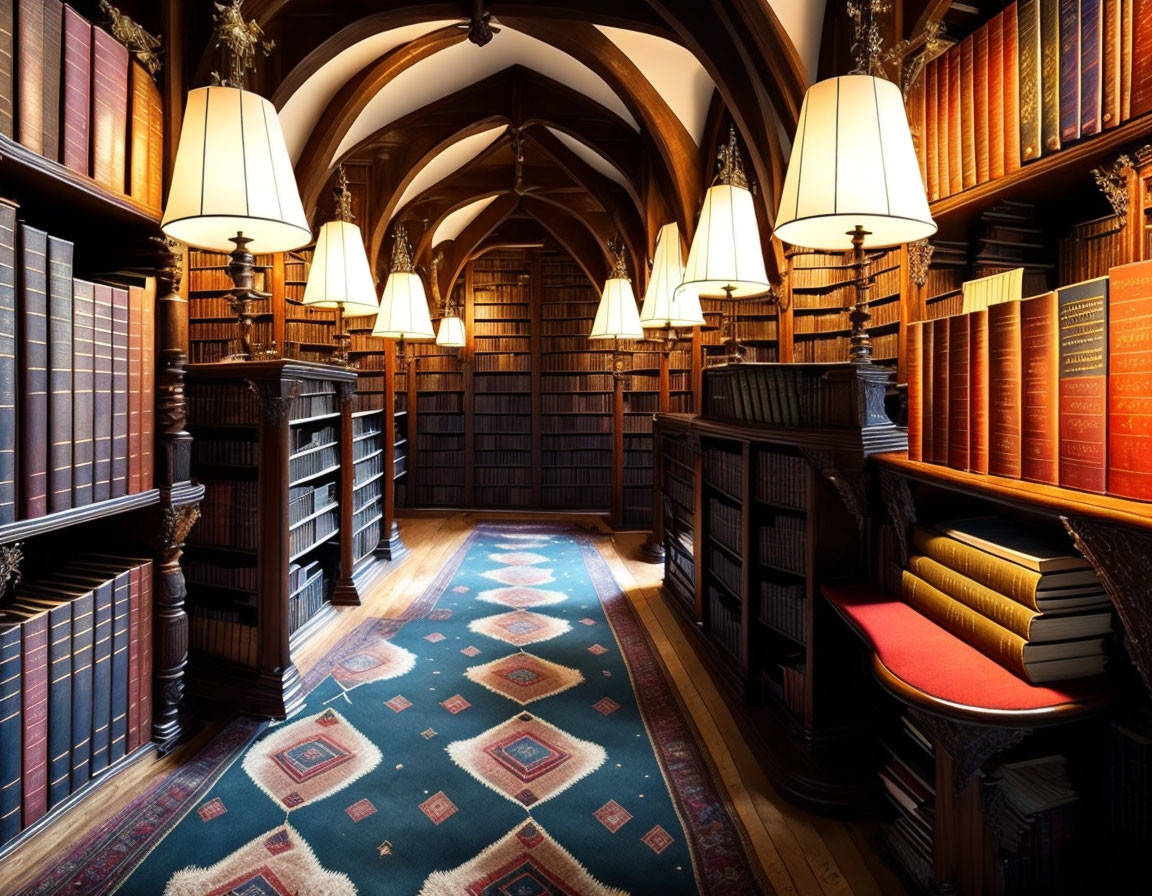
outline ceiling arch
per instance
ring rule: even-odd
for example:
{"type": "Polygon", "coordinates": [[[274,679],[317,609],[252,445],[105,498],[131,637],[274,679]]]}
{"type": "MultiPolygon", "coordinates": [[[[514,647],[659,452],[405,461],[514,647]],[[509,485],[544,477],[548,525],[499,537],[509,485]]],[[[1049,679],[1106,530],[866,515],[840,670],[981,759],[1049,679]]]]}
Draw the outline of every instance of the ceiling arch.
{"type": "Polygon", "coordinates": [[[481,199],[475,200],[464,206],[453,210],[440,221],[433,232],[432,245],[437,245],[455,240],[463,230],[483,212],[497,197],[492,196],[481,199]]]}

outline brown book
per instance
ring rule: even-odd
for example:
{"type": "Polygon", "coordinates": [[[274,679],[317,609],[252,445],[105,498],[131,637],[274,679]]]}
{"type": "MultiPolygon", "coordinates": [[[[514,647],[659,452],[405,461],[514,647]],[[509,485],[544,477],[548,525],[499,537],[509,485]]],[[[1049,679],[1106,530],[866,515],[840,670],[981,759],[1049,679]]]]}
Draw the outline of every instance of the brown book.
{"type": "Polygon", "coordinates": [[[922,331],[926,325],[922,322],[912,322],[908,324],[907,346],[907,378],[908,422],[907,426],[908,446],[908,456],[910,460],[919,461],[924,460],[922,438],[923,414],[923,340],[922,331]]]}
{"type": "Polygon", "coordinates": [[[1152,261],[1142,261],[1110,269],[1108,329],[1108,490],[1111,494],[1143,501],[1152,500],[1152,349],[1152,261]]]}
{"type": "Polygon", "coordinates": [[[948,465],[959,470],[969,470],[970,432],[969,428],[970,414],[969,392],[970,380],[969,370],[970,356],[969,327],[970,319],[968,315],[957,315],[947,319],[949,324],[948,337],[948,392],[949,431],[948,436],[948,465]]]}
{"type": "Polygon", "coordinates": [[[129,97],[128,92],[128,50],[99,27],[93,25],[92,64],[92,176],[98,183],[118,193],[124,193],[126,185],[126,146],[129,97]]]}
{"type": "Polygon", "coordinates": [[[1121,0],[1103,0],[1101,12],[1101,88],[1102,96],[1101,121],[1103,129],[1109,129],[1118,125],[1121,120],[1121,0]]]}
{"type": "Polygon", "coordinates": [[[1020,301],[1011,301],[993,305],[988,308],[989,384],[989,474],[1019,479],[1021,471],[1021,342],[1020,301]]]}
{"type": "Polygon", "coordinates": [[[924,135],[927,177],[926,182],[927,193],[929,201],[937,201],[941,196],[939,168],[940,170],[939,149],[939,104],[938,81],[939,59],[933,59],[926,65],[923,79],[925,86],[926,108],[925,130],[924,135]]]}
{"type": "Polygon", "coordinates": [[[949,461],[949,431],[950,425],[949,402],[950,391],[949,376],[950,369],[949,346],[949,318],[938,318],[932,322],[934,331],[932,360],[933,372],[933,443],[932,462],[947,465],[949,461]]]}
{"type": "Polygon", "coordinates": [[[141,490],[150,490],[154,485],[155,403],[155,380],[156,358],[155,344],[156,280],[150,277],[141,291],[141,318],[142,376],[141,393],[143,397],[141,409],[141,490]]]}
{"type": "Polygon", "coordinates": [[[1120,56],[1121,82],[1121,122],[1128,120],[1131,116],[1132,78],[1133,73],[1132,62],[1134,47],[1134,28],[1135,12],[1134,8],[1135,0],[1121,0],[1120,4],[1121,24],[1121,52],[1120,56]]]}
{"type": "MultiPolygon", "coordinates": [[[[990,163],[991,145],[989,129],[989,32],[994,27],[998,27],[998,21],[994,19],[989,23],[976,31],[973,36],[973,76],[974,92],[972,100],[976,182],[983,183],[990,179],[990,163]]],[[[1001,127],[997,121],[998,132],[1001,127]]]]}
{"type": "MultiPolygon", "coordinates": [[[[1039,158],[1041,154],[1041,99],[1040,0],[1018,0],[1015,20],[1018,43],[1017,63],[1019,83],[1019,129],[1022,161],[1028,161],[1039,158]]],[[[1006,64],[1009,57],[1008,34],[1006,27],[1004,51],[1006,64]]],[[[1006,107],[1004,119],[1010,121],[1006,107]]],[[[1014,18],[1008,14],[1005,19],[1014,18]]]]}
{"type": "Polygon", "coordinates": [[[15,138],[15,107],[14,103],[15,91],[15,38],[14,34],[15,22],[14,12],[15,0],[0,0],[0,135],[11,138],[15,138]]]}
{"type": "Polygon", "coordinates": [[[975,35],[970,35],[960,43],[960,85],[961,157],[962,185],[965,190],[978,184],[977,150],[976,145],[976,95],[977,91],[974,47],[975,35]]]}
{"type": "Polygon", "coordinates": [[[142,490],[142,463],[141,458],[142,436],[142,408],[145,397],[142,391],[143,375],[143,309],[142,288],[130,285],[128,292],[128,479],[128,493],[137,493],[142,490]]]}
{"type": "Polygon", "coordinates": [[[925,96],[925,78],[922,70],[920,77],[910,86],[908,101],[908,111],[911,130],[913,136],[922,183],[927,191],[927,163],[926,154],[927,136],[925,130],[926,117],[925,96]]]}
{"type": "Polygon", "coordinates": [[[1003,113],[1002,117],[1005,173],[1010,173],[1020,168],[1022,161],[1022,78],[1020,72],[1022,60],[1019,48],[1018,29],[1018,20],[1009,7],[1002,17],[1003,30],[1002,37],[1004,66],[1003,71],[1003,113]]]}
{"type": "Polygon", "coordinates": [[[1133,46],[1131,58],[1131,101],[1130,116],[1135,118],[1152,110],[1152,0],[1133,0],[1133,46]]]}
{"type": "Polygon", "coordinates": [[[961,53],[960,46],[951,49],[947,55],[949,71],[947,110],[948,108],[948,131],[949,179],[950,194],[960,193],[964,187],[963,170],[964,160],[963,143],[961,53]]]}
{"type": "Polygon", "coordinates": [[[44,157],[53,161],[60,161],[63,32],[63,3],[59,0],[44,0],[44,19],[42,94],[43,110],[42,116],[43,142],[41,153],[44,157]]]}
{"type": "Polygon", "coordinates": [[[89,118],[91,106],[91,54],[92,46],[91,23],[69,6],[64,6],[63,20],[64,44],[62,87],[62,105],[63,125],[61,162],[67,167],[86,176],[90,174],[90,143],[89,118]]]}
{"type": "Polygon", "coordinates": [[[1054,291],[1021,302],[1020,319],[1022,338],[1021,369],[1022,373],[1021,450],[1021,477],[1027,480],[1050,484],[1058,483],[1058,454],[1059,432],[1058,393],[1059,354],[1057,297],[1054,291]]]}
{"type": "Polygon", "coordinates": [[[150,207],[158,210],[163,208],[164,121],[164,111],[162,98],[158,86],[150,80],[147,88],[149,115],[149,123],[151,134],[149,142],[148,187],[146,202],[150,207]]]}
{"type": "Polygon", "coordinates": [[[933,379],[934,367],[930,360],[934,357],[934,345],[935,329],[931,321],[924,321],[920,332],[922,368],[921,373],[922,385],[921,392],[922,416],[921,433],[921,459],[925,462],[935,462],[935,451],[933,442],[935,429],[933,404],[935,392],[933,379]]]}
{"type": "Polygon", "coordinates": [[[985,116],[987,129],[988,175],[991,180],[1003,176],[1005,169],[1005,134],[1008,127],[1019,128],[1018,121],[1004,121],[1005,92],[1004,23],[1009,14],[1002,12],[991,20],[987,28],[987,87],[985,116]]]}
{"type": "Polygon", "coordinates": [[[989,381],[988,332],[988,311],[984,309],[969,313],[969,320],[969,468],[971,472],[984,474],[988,473],[989,453],[989,381]]]}
{"type": "Polygon", "coordinates": [[[155,90],[155,85],[147,71],[139,62],[133,60],[130,65],[131,109],[129,120],[130,129],[129,148],[129,195],[143,203],[148,203],[151,197],[150,168],[152,163],[151,142],[153,136],[151,123],[152,109],[151,95],[155,90]]]}
{"type": "Polygon", "coordinates": [[[1039,0],[1040,8],[1040,112],[1041,154],[1046,155],[1061,150],[1060,120],[1060,69],[1061,59],[1060,46],[1060,0],[1039,0]]]}
{"type": "Polygon", "coordinates": [[[44,104],[44,21],[45,7],[44,0],[17,0],[16,35],[17,133],[19,142],[36,153],[43,153],[44,124],[43,120],[44,104]]]}
{"type": "Polygon", "coordinates": [[[938,57],[937,104],[938,153],[939,165],[938,171],[940,195],[945,198],[952,193],[952,179],[950,169],[950,117],[949,106],[951,69],[949,61],[950,53],[957,51],[954,46],[952,50],[938,57]]]}

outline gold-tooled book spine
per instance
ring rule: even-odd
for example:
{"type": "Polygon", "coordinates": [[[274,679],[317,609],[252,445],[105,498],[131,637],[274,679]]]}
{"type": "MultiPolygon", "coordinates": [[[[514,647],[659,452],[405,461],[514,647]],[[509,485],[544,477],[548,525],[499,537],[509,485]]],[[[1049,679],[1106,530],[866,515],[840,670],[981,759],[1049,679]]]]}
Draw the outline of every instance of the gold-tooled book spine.
{"type": "Polygon", "coordinates": [[[917,526],[913,535],[913,543],[916,549],[932,559],[967,578],[983,585],[1033,611],[1039,611],[1036,601],[1036,591],[1041,578],[1041,573],[1030,570],[947,536],[917,526]]]}

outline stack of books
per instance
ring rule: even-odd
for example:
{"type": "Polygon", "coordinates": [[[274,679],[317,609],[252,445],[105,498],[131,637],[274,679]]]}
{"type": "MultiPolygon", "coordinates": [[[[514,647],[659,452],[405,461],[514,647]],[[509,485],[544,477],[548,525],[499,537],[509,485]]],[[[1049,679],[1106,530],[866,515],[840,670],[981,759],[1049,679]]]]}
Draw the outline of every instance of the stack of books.
{"type": "Polygon", "coordinates": [[[1101,674],[1105,665],[1104,643],[1114,624],[1109,600],[1088,562],[1050,543],[1015,522],[990,518],[939,523],[935,530],[918,527],[913,536],[914,551],[902,576],[902,596],[911,606],[1020,677],[1034,684],[1101,674]]]}
{"type": "Polygon", "coordinates": [[[932,879],[936,789],[933,745],[908,717],[904,715],[902,729],[905,738],[898,735],[881,741],[889,759],[881,769],[880,776],[886,797],[895,809],[895,820],[882,826],[882,838],[912,878],[927,890],[932,879]]]}

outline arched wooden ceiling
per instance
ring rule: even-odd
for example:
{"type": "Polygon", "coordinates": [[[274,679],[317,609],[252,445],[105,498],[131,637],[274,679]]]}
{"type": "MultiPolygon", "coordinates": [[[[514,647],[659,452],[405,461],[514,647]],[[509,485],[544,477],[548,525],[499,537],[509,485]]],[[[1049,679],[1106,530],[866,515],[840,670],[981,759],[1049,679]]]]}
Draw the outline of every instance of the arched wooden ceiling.
{"type": "MultiPolygon", "coordinates": [[[[282,111],[306,208],[317,214],[340,162],[371,168],[367,221],[361,221],[377,272],[386,273],[390,228],[402,220],[425,269],[434,250],[441,249],[440,287],[447,290],[467,259],[513,222],[531,219],[568,250],[595,283],[607,274],[606,240],[619,233],[640,286],[658,226],[674,219],[688,238],[713,166],[720,120],[732,120],[740,131],[764,224],[772,221],[786,163],[779,132],[793,130],[807,80],[804,63],[766,0],[557,0],[416,3],[405,0],[250,0],[243,7],[279,43],[279,72],[266,71],[259,86],[282,111]],[[502,29],[486,47],[468,44],[467,22],[476,7],[491,12],[491,25],[502,29]],[[453,217],[464,225],[453,239],[433,245],[440,226],[453,217]],[[477,153],[480,136],[501,127],[501,136],[477,153]],[[662,50],[677,60],[645,58],[662,50]],[[470,66],[484,77],[469,80],[470,66]]],[[[209,51],[200,62],[198,78],[203,83],[216,60],[209,51]]],[[[770,273],[778,258],[764,235],[770,273]]]]}

